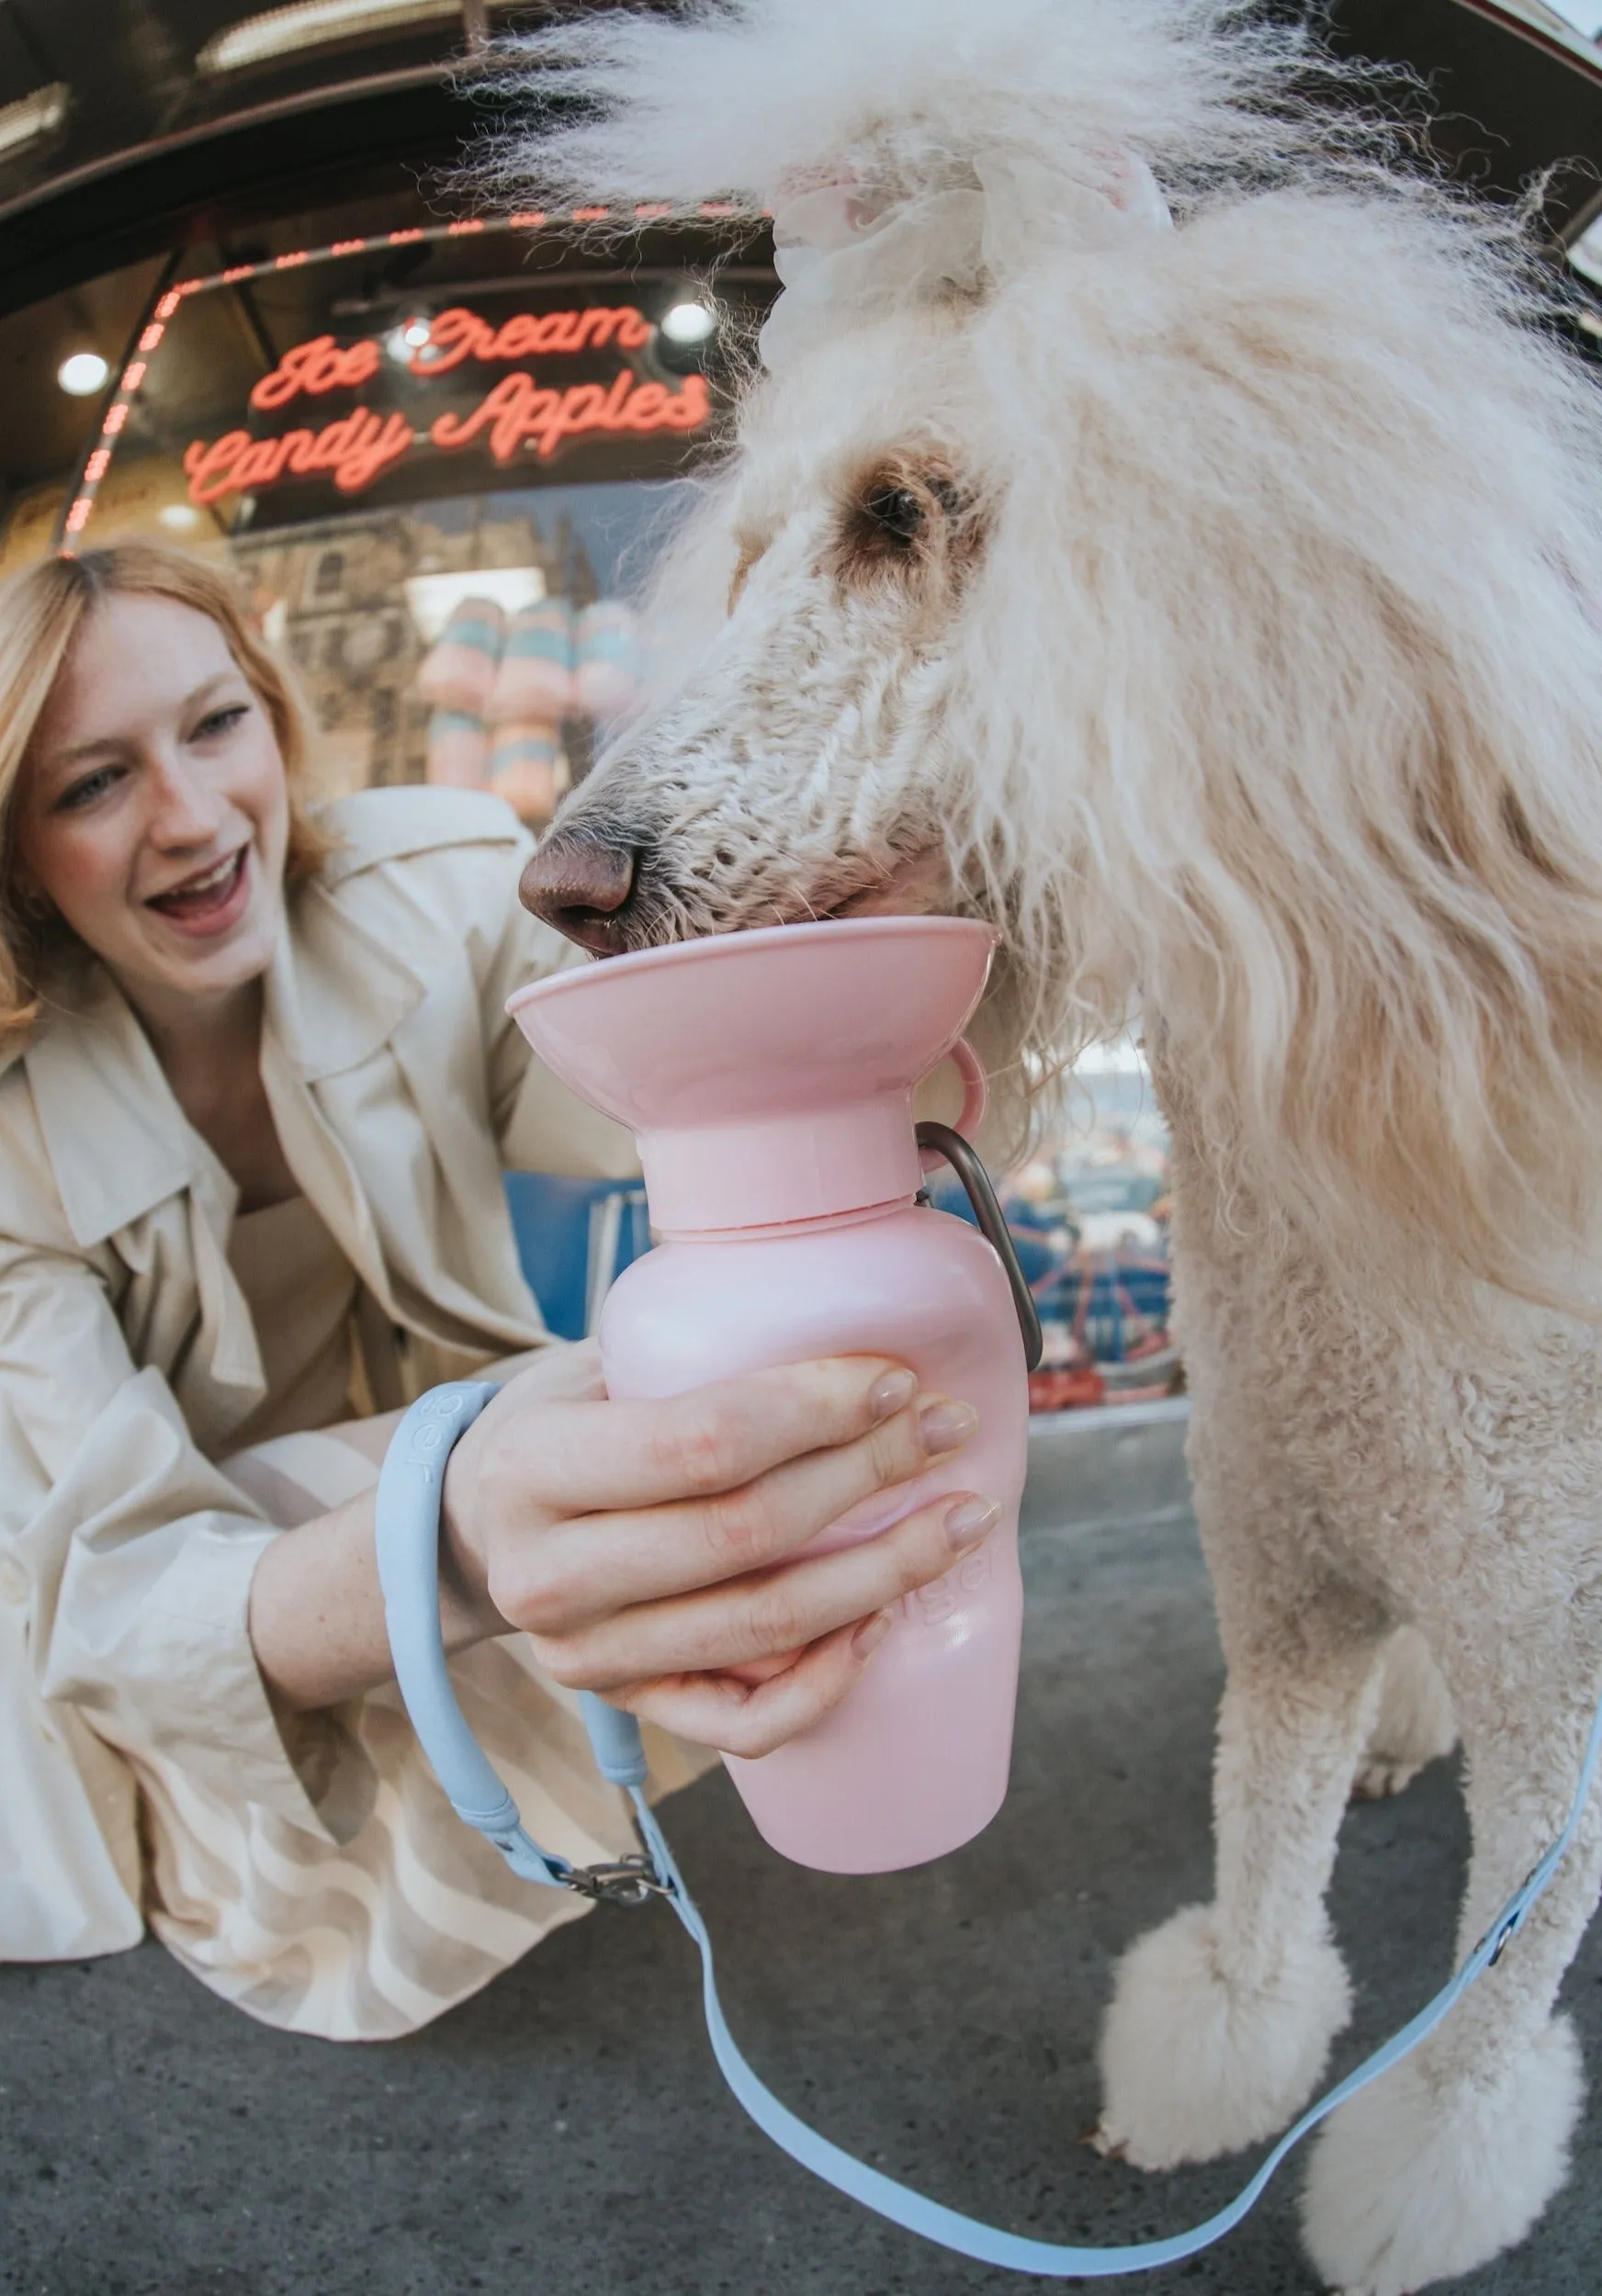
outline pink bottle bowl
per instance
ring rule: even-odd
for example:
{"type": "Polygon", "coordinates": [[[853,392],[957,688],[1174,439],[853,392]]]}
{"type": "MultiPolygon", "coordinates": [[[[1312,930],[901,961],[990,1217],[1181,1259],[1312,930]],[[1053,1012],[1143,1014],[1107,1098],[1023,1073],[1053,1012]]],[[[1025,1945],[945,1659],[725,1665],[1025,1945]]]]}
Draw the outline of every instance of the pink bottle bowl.
{"type": "Polygon", "coordinates": [[[885,1354],[913,1367],[923,1386],[975,1403],[979,1433],[956,1458],[842,1516],[811,1542],[815,1552],[870,1536],[944,1492],[977,1491],[1000,1501],[1004,1514],[987,1539],[939,1581],[903,1598],[889,1634],[852,1694],[817,1727],[760,1761],[728,1759],[732,1776],[765,1840],[798,1863],[839,1872],[884,1871],[924,1862],[968,1840],[993,1817],[1007,1789],[1021,1615],[1015,1528],[1026,1460],[1027,1390],[1021,1342],[1005,1271],[991,1246],[966,1223],[914,1203],[922,1177],[912,1113],[913,1086],[950,1053],[966,1054],[959,1036],[982,992],[995,940],[987,927],[963,919],[886,917],[835,921],[681,943],[580,969],[518,992],[507,1007],[544,1061],[581,1097],[637,1133],[653,1221],[664,1241],[619,1277],[604,1309],[599,1338],[609,1390],[618,1397],[666,1396],[761,1366],[855,1352],[885,1354]]]}

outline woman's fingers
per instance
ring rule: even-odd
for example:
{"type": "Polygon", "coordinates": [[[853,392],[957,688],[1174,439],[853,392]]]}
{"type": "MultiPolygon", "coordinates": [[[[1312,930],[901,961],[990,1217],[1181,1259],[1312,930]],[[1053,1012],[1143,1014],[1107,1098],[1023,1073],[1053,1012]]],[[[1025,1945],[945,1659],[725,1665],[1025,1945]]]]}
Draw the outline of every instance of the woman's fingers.
{"type": "Polygon", "coordinates": [[[725,1674],[681,1674],[622,1686],[607,1694],[614,1704],[694,1742],[750,1759],[766,1754],[816,1723],[852,1688],[893,1623],[888,1612],[840,1627],[797,1653],[790,1665],[754,1686],[725,1674]]]}
{"type": "Polygon", "coordinates": [[[621,1685],[673,1675],[720,1671],[808,1646],[896,1604],[904,1593],[942,1577],[987,1536],[1000,1514],[997,1503],[970,1494],[948,1493],[869,1539],[831,1553],[788,1562],[780,1568],[612,1614],[570,1634],[533,1634],[534,1651],[542,1665],[564,1685],[610,1694],[621,1685]]]}
{"type": "Polygon", "coordinates": [[[592,1339],[574,1344],[556,1342],[533,1356],[487,1367],[485,1376],[503,1379],[502,1390],[453,1447],[446,1462],[442,1502],[441,1568],[466,1615],[482,1612],[483,1632],[498,1632],[497,1615],[486,1592],[490,1550],[498,1533],[549,1520],[540,1504],[538,1431],[566,1408],[606,1409],[598,1345],[592,1339]]]}
{"type": "Polygon", "coordinates": [[[978,1423],[972,1407],[938,1395],[923,1395],[850,1442],[787,1460],[741,1486],[695,1500],[554,1524],[497,1555],[490,1591],[503,1615],[535,1634],[567,1635],[610,1613],[739,1578],[778,1563],[815,1535],[874,1494],[911,1480],[969,1440],[978,1423]]]}
{"type": "Polygon", "coordinates": [[[885,1357],[851,1356],[760,1370],[666,1400],[559,1402],[521,1414],[513,1410],[515,1387],[497,1400],[493,1465],[487,1454],[480,1472],[492,1472],[500,1503],[514,1507],[519,1492],[547,1519],[645,1507],[730,1491],[803,1453],[851,1442],[905,1406],[915,1391],[914,1375],[885,1357]]]}

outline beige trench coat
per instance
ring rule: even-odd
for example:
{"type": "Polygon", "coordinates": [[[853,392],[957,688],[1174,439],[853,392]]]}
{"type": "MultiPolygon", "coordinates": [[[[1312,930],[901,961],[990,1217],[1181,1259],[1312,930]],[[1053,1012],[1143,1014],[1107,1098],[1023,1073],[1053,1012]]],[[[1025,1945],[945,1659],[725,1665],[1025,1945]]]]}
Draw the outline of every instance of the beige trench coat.
{"type": "MultiPolygon", "coordinates": [[[[417,1862],[402,1825],[357,1870],[328,1863],[396,1794],[412,1815],[433,1790],[389,1691],[342,1711],[337,1738],[366,1767],[354,1818],[309,1790],[307,1760],[291,1761],[270,1713],[245,1631],[249,1581],[275,1530],[213,1465],[265,1391],[255,1332],[226,1256],[235,1187],[178,1109],[140,1027],[107,975],[93,968],[0,1075],[0,1959],[52,1958],[114,1951],[140,1938],[144,1912],[205,1977],[274,2021],[361,2033],[402,2030],[481,1981],[554,1919],[504,1923],[484,1955],[441,1977],[420,1945],[374,2008],[369,1934],[321,2008],[280,1967],[308,1890],[361,1897],[374,1936],[396,1858],[417,1862]]],[[[518,1264],[500,1178],[503,1166],[596,1174],[634,1170],[632,1143],[541,1071],[502,1008],[511,989],[573,954],[515,900],[526,836],[498,800],[474,793],[386,789],[329,809],[341,846],[318,880],[298,892],[266,988],[262,1075],[290,1167],[365,1285],[365,1369],[379,1406],[545,1336],[518,1264]]],[[[534,1787],[566,1778],[547,1821],[611,1852],[623,1838],[560,1694],[531,1686],[497,1643],[469,1656],[534,1787]],[[533,1709],[551,1761],[525,1746],[533,1709]]],[[[510,1905],[503,1880],[459,1860],[457,1834],[432,1806],[431,1923],[468,1933],[476,1897],[510,1905]]]]}

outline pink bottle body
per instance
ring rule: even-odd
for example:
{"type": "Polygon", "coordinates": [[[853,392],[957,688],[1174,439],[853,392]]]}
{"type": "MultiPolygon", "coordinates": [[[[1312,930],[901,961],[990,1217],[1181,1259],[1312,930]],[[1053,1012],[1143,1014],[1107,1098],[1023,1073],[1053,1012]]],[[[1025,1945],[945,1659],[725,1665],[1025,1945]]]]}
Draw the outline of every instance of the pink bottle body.
{"type": "Polygon", "coordinates": [[[923,1386],[974,1403],[981,1417],[976,1439],[944,1467],[827,1526],[817,1545],[864,1538],[944,1491],[977,1491],[1000,1502],[1004,1515],[980,1548],[909,1597],[851,1694],[813,1729],[760,1760],[728,1760],[736,1784],[764,1839],[795,1861],[836,1873],[896,1870],[953,1851],[984,1828],[1005,1797],[1022,1613],[1015,1535],[1027,1450],[1027,1379],[1017,1311],[998,1253],[968,1224],[914,1204],[924,1169],[915,1131],[913,1087],[948,1058],[965,1078],[964,1131],[984,1115],[984,1073],[961,1035],[983,992],[996,936],[976,919],[872,916],[752,930],[644,950],[528,985],[506,1007],[555,1075],[636,1134],[653,1223],[669,1240],[623,1274],[605,1301],[598,1334],[610,1390],[618,1397],[664,1397],[745,1369],[842,1353],[882,1353],[909,1365],[923,1386]]]}
{"type": "Polygon", "coordinates": [[[902,1598],[891,1631],[849,1696],[811,1730],[760,1760],[726,1758],[735,1783],[762,1836],[779,1852],[811,1867],[843,1873],[883,1872],[923,1863],[970,1840],[993,1818],[1007,1791],[1022,1613],[1016,1524],[1027,1458],[1027,1385],[1016,1311],[997,1254],[965,1221],[905,1201],[775,1229],[672,1237],[626,1270],[606,1298],[598,1334],[610,1392],[618,1397],[663,1397],[752,1367],[839,1354],[882,1352],[913,1367],[922,1386],[974,1403],[982,1423],[973,1442],[951,1462],[840,1518],[813,1542],[817,1551],[869,1536],[945,1491],[978,1492],[999,1500],[1004,1514],[988,1538],[942,1579],[902,1598]]]}

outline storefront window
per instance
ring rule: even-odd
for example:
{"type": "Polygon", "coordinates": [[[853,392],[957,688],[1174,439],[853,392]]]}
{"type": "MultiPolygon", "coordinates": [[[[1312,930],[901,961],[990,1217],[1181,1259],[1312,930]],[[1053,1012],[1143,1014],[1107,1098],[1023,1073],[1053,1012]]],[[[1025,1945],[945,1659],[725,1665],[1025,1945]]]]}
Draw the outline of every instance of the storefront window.
{"type": "Polygon", "coordinates": [[[635,701],[642,669],[630,602],[678,481],[706,448],[735,345],[757,324],[773,287],[771,272],[722,264],[716,297],[698,283],[711,243],[621,270],[583,260],[576,228],[595,219],[592,210],[442,224],[333,216],[307,219],[309,243],[154,283],[69,502],[18,501],[5,543],[11,560],[49,546],[39,512],[52,508],[66,549],[130,533],[158,534],[232,561],[264,631],[295,664],[317,724],[322,791],[424,780],[494,788],[536,826],[592,762],[598,736],[635,701]]]}

